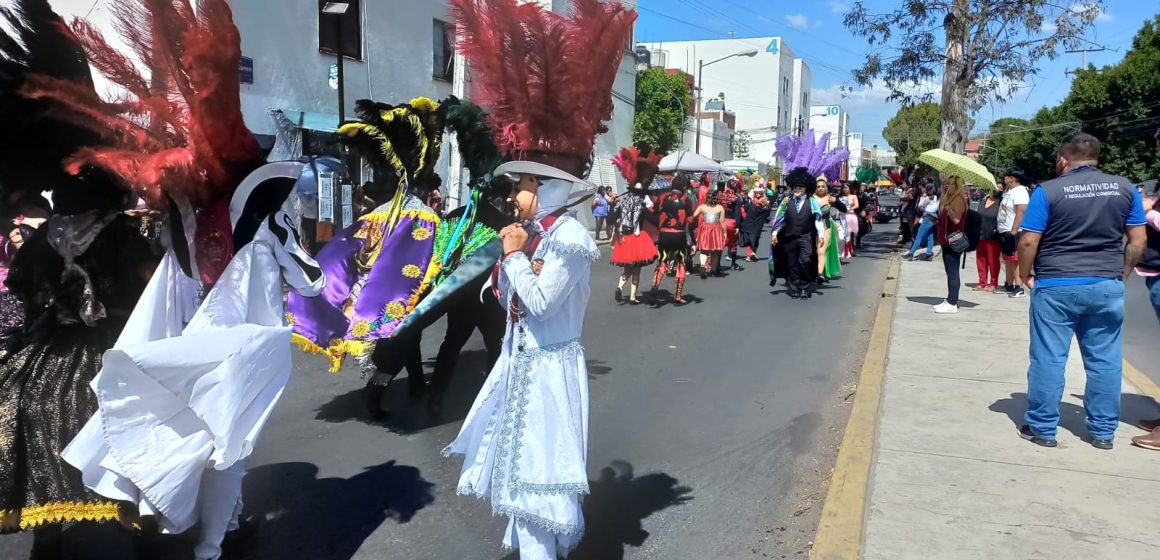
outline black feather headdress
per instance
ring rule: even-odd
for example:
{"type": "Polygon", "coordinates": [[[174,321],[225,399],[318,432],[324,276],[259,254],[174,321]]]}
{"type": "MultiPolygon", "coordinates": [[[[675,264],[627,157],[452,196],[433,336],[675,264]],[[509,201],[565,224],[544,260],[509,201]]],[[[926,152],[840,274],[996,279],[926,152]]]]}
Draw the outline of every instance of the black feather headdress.
{"type": "Polygon", "coordinates": [[[96,132],[75,124],[78,120],[65,106],[51,99],[33,99],[21,94],[26,82],[33,76],[67,80],[98,103],[99,98],[94,88],[87,57],[73,34],[45,0],[18,0],[11,5],[0,9],[0,17],[7,26],[0,26],[0,124],[0,193],[52,191],[56,213],[73,214],[95,209],[123,209],[129,202],[129,191],[107,173],[93,168],[84,168],[76,175],[66,172],[64,160],[80,149],[105,144],[96,132]]]}

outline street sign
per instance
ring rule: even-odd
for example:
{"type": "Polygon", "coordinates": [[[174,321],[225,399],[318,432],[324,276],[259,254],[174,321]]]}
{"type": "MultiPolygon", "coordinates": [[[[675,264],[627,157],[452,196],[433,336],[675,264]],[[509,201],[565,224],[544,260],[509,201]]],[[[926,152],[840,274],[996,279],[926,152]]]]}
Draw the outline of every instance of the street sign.
{"type": "Polygon", "coordinates": [[[329,65],[328,82],[331,89],[338,90],[338,67],[337,63],[333,63],[329,65]]]}
{"type": "Polygon", "coordinates": [[[239,60],[240,83],[245,84],[254,84],[254,62],[252,58],[243,56],[239,60]]]}

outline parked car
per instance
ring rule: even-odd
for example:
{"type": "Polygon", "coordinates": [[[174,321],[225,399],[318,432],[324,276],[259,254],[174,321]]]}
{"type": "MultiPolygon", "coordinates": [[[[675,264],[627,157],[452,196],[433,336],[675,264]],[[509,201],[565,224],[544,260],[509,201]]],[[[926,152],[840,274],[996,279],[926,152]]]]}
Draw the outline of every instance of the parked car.
{"type": "Polygon", "coordinates": [[[887,223],[893,219],[899,217],[901,212],[901,192],[896,188],[878,188],[877,195],[878,211],[875,220],[879,223],[887,223]]]}

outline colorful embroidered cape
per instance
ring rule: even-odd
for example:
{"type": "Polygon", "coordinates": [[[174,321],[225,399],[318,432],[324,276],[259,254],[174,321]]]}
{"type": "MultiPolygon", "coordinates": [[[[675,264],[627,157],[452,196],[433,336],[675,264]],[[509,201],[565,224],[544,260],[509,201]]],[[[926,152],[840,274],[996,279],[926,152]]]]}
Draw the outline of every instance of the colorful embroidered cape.
{"type": "Polygon", "coordinates": [[[389,337],[404,318],[413,311],[441,271],[435,250],[436,233],[440,225],[440,218],[414,196],[408,195],[394,228],[387,205],[377,208],[337,235],[318,253],[317,259],[327,278],[326,288],[321,295],[307,298],[291,292],[287,306],[287,320],[293,326],[295,343],[305,351],[328,356],[332,373],[339,370],[347,354],[360,358],[369,355],[377,340],[389,337]]]}

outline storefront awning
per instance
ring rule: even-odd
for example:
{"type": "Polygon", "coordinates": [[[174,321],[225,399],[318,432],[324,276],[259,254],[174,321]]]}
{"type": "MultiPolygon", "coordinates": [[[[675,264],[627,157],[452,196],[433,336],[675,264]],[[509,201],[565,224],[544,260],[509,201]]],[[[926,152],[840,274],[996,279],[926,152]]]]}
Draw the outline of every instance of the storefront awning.
{"type": "Polygon", "coordinates": [[[286,121],[300,129],[324,132],[335,132],[338,125],[339,119],[337,114],[320,113],[301,111],[290,109],[281,109],[277,111],[286,121]]]}

